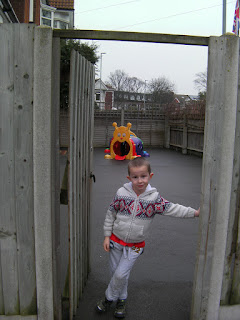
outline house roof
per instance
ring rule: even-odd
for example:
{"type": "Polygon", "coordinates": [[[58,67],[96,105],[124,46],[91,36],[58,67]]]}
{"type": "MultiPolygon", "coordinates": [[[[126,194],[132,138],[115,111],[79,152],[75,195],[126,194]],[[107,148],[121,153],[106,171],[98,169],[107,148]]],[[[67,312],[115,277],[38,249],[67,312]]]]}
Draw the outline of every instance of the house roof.
{"type": "Polygon", "coordinates": [[[95,91],[96,89],[99,90],[100,88],[100,81],[101,83],[101,90],[104,91],[109,91],[109,89],[102,80],[98,79],[95,79],[95,91]]]}
{"type": "Polygon", "coordinates": [[[58,9],[64,9],[73,10],[74,8],[74,0],[48,0],[50,6],[54,7],[58,9]]]}

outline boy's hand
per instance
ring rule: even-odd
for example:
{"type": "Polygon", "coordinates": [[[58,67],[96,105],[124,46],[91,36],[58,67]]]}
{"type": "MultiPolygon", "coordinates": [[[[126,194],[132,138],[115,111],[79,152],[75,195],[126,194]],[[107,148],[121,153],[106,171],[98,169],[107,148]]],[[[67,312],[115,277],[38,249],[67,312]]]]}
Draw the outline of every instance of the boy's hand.
{"type": "Polygon", "coordinates": [[[195,217],[199,217],[200,213],[200,207],[197,211],[196,209],[194,216],[195,214],[195,217]]]}
{"type": "Polygon", "coordinates": [[[103,244],[104,250],[108,252],[110,251],[110,237],[105,237],[103,244]]]}

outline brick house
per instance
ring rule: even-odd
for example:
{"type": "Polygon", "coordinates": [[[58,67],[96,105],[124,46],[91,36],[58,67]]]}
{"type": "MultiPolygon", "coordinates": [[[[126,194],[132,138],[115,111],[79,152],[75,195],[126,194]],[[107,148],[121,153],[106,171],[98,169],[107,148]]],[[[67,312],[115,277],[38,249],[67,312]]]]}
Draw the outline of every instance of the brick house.
{"type": "Polygon", "coordinates": [[[114,92],[115,90],[110,86],[105,84],[102,80],[98,79],[96,79],[95,82],[95,105],[99,107],[99,109],[104,110],[109,110],[113,109],[114,99],[114,92]]]}
{"type": "Polygon", "coordinates": [[[0,23],[33,23],[37,25],[45,25],[49,26],[53,28],[59,28],[64,29],[69,28],[73,28],[74,24],[74,0],[9,0],[0,0],[0,23]]]}
{"type": "Polygon", "coordinates": [[[117,109],[126,109],[132,107],[134,107],[140,110],[142,109],[146,109],[147,106],[151,103],[152,103],[152,95],[148,93],[134,92],[119,91],[115,91],[114,100],[114,107],[117,109]]]}

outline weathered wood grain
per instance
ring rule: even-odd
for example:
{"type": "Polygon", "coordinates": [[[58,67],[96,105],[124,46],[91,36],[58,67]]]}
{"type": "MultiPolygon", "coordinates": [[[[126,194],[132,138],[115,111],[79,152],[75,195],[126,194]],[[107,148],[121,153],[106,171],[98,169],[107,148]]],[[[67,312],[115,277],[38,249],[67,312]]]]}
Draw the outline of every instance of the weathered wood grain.
{"type": "Polygon", "coordinates": [[[55,319],[61,319],[62,313],[61,294],[60,263],[61,265],[60,252],[60,173],[59,152],[60,148],[59,143],[59,131],[60,107],[59,109],[60,103],[60,38],[53,38],[52,63],[52,77],[53,81],[52,86],[52,208],[53,244],[53,272],[54,306],[54,315],[55,319]]]}
{"type": "Polygon", "coordinates": [[[14,71],[15,49],[14,45],[15,37],[14,29],[9,25],[0,25],[0,40],[3,45],[0,46],[0,97],[1,134],[1,139],[0,150],[1,154],[0,158],[1,172],[1,186],[0,199],[1,221],[0,239],[1,243],[1,260],[2,282],[3,299],[0,301],[2,309],[6,315],[19,314],[19,304],[18,265],[17,242],[16,233],[17,235],[15,196],[16,196],[15,181],[15,154],[14,152],[16,140],[14,129],[14,71]]]}
{"type": "Polygon", "coordinates": [[[89,223],[90,207],[89,203],[90,195],[90,175],[91,167],[89,147],[92,137],[88,132],[94,128],[89,128],[90,125],[89,120],[93,113],[94,101],[93,97],[94,87],[94,67],[84,58],[77,53],[73,52],[71,58],[70,87],[70,141],[69,160],[70,164],[69,175],[69,215],[70,237],[70,320],[76,312],[79,298],[81,298],[88,274],[89,270],[89,223]],[[88,94],[91,92],[91,100],[88,94]]]}
{"type": "Polygon", "coordinates": [[[33,209],[33,115],[33,32],[34,28],[30,25],[25,25],[20,28],[16,26],[14,31],[15,35],[14,48],[15,46],[14,69],[14,127],[15,145],[14,149],[15,155],[15,189],[16,195],[15,199],[16,213],[17,239],[18,268],[19,286],[19,306],[21,315],[37,314],[36,287],[35,258],[34,224],[33,209]]]}
{"type": "Polygon", "coordinates": [[[171,34],[149,33],[134,32],[120,31],[96,30],[80,30],[64,29],[66,30],[54,29],[54,36],[57,37],[71,39],[69,38],[76,39],[81,39],[104,40],[129,41],[140,42],[166,43],[180,44],[187,45],[193,45],[208,46],[209,37],[197,36],[183,35],[171,34]]]}
{"type": "MultiPolygon", "coordinates": [[[[233,239],[232,234],[229,230],[236,215],[236,197],[234,194],[236,190],[236,181],[233,181],[233,177],[239,176],[239,167],[233,165],[236,161],[235,157],[237,153],[239,158],[239,146],[235,145],[235,136],[238,131],[236,128],[237,106],[238,84],[239,52],[239,38],[225,35],[219,38],[211,37],[209,45],[208,78],[208,90],[206,110],[205,127],[202,189],[199,247],[196,266],[196,273],[193,294],[192,319],[204,319],[208,320],[219,319],[219,308],[221,301],[221,296],[224,297],[226,293],[226,265],[229,265],[230,257],[229,245],[233,239]],[[225,282],[224,295],[222,291],[224,282],[225,282]]],[[[228,308],[230,312],[226,320],[233,319],[231,316],[231,308],[228,308]]]]}

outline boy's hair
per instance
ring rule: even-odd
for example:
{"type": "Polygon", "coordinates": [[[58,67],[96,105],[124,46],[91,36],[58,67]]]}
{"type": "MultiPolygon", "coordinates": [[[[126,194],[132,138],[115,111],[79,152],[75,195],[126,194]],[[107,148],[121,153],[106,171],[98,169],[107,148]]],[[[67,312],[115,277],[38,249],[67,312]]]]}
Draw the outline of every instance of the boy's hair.
{"type": "Polygon", "coordinates": [[[143,157],[139,157],[135,158],[128,163],[128,174],[130,177],[130,172],[131,168],[135,167],[146,166],[149,173],[150,175],[151,171],[151,167],[149,161],[147,160],[143,157]]]}

